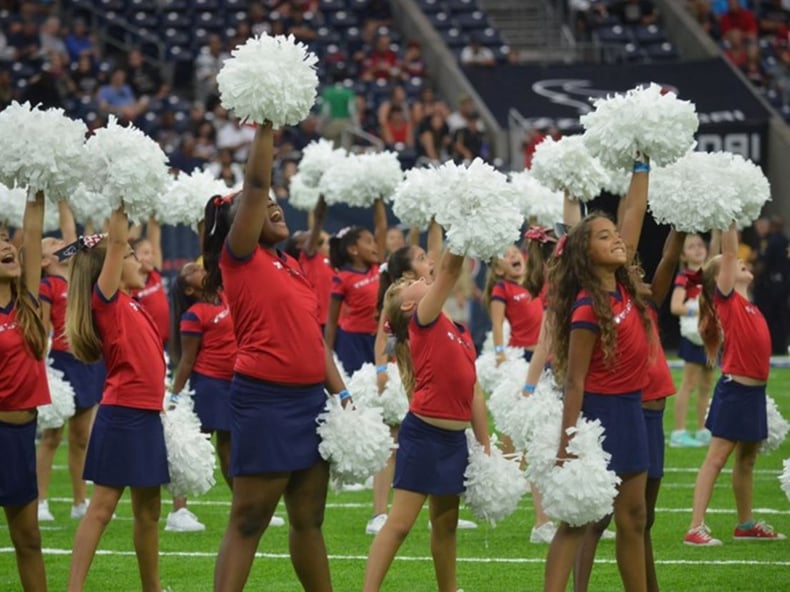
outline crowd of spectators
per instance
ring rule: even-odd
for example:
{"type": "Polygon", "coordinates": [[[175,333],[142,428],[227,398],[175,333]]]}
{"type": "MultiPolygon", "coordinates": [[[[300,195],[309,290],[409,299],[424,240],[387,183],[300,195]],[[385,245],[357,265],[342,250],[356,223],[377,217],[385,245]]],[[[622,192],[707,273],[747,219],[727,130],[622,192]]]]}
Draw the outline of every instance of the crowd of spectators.
{"type": "Polygon", "coordinates": [[[482,124],[472,101],[464,97],[455,113],[433,91],[418,42],[404,41],[392,27],[387,1],[371,0],[359,25],[358,44],[317,43],[325,24],[318,0],[265,0],[249,2],[244,19],[239,19],[227,34],[209,33],[189,64],[187,84],[179,88],[171,88],[172,70],[164,68],[137,46],[124,53],[104,44],[92,32],[91,23],[59,13],[54,4],[26,1],[0,0],[0,110],[15,99],[64,108],[70,115],[83,118],[91,128],[103,126],[110,115],[137,126],[154,138],[169,156],[172,168],[188,172],[204,167],[231,186],[239,183],[254,129],[240,123],[221,106],[215,78],[232,48],[256,33],[290,34],[320,51],[322,85],[315,110],[302,124],[278,131],[276,180],[280,197],[287,197],[289,181],[304,146],[322,136],[340,144],[349,128],[362,130],[399,154],[406,167],[419,162],[464,161],[488,154],[482,124]]]}

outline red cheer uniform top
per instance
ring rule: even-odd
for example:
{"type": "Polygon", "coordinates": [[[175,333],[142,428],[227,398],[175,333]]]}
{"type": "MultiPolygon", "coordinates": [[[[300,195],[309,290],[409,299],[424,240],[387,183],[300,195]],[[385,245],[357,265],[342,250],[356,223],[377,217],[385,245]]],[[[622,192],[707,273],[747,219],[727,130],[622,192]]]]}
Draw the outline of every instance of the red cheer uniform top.
{"type": "Polygon", "coordinates": [[[162,341],[153,319],[140,303],[125,293],[119,290],[109,298],[102,294],[97,284],[93,291],[91,304],[94,321],[101,341],[103,357],[107,372],[101,404],[162,411],[166,371],[162,341]]]}
{"type": "Polygon", "coordinates": [[[744,376],[758,380],[767,381],[770,370],[771,342],[770,333],[765,318],[755,305],[734,290],[725,296],[716,288],[714,298],[714,306],[720,321],[724,337],[721,369],[723,373],[744,376]]]}
{"type": "Polygon", "coordinates": [[[532,348],[538,343],[543,314],[544,302],[539,298],[533,298],[526,288],[515,282],[507,280],[497,282],[492,290],[491,299],[503,302],[505,306],[505,314],[511,329],[509,345],[513,347],[532,348]]]}
{"type": "Polygon", "coordinates": [[[299,261],[305,276],[311,282],[317,298],[318,304],[318,315],[319,321],[322,326],[327,324],[330,297],[333,283],[334,272],[328,258],[319,252],[310,257],[301,251],[299,261]]]}
{"type": "Polygon", "coordinates": [[[0,380],[0,411],[16,411],[32,409],[51,402],[46,372],[45,362],[36,358],[29,350],[20,326],[16,323],[14,299],[5,307],[0,309],[0,380]]]}
{"type": "Polygon", "coordinates": [[[156,327],[160,334],[160,340],[164,343],[169,339],[170,325],[170,311],[168,298],[162,278],[161,274],[156,270],[152,270],[148,275],[145,287],[141,289],[132,290],[131,294],[134,299],[141,303],[154,321],[156,327]]]}
{"type": "Polygon", "coordinates": [[[377,330],[377,304],[380,274],[378,265],[373,265],[365,272],[358,271],[348,268],[337,271],[334,276],[331,297],[340,300],[344,304],[343,311],[338,323],[340,328],[347,332],[358,333],[375,334],[377,330]]]}
{"type": "Polygon", "coordinates": [[[683,288],[686,292],[684,300],[685,301],[698,298],[701,292],[702,288],[698,283],[689,283],[688,273],[695,273],[690,270],[685,270],[676,275],[674,283],[674,287],[683,288]]]}
{"type": "Polygon", "coordinates": [[[445,314],[440,314],[435,321],[427,325],[420,325],[415,312],[409,324],[409,344],[414,367],[415,379],[415,387],[410,406],[410,412],[428,417],[464,421],[470,421],[472,416],[472,404],[476,379],[475,361],[476,351],[468,330],[452,321],[445,314]]]}
{"type": "Polygon", "coordinates": [[[223,295],[217,303],[198,302],[189,307],[182,315],[180,321],[180,334],[201,338],[201,342],[192,371],[207,376],[224,380],[232,379],[237,350],[232,319],[226,300],[223,295]]]}
{"type": "MultiPolygon", "coordinates": [[[[596,340],[585,382],[584,389],[588,393],[613,395],[630,393],[643,390],[646,384],[648,367],[648,359],[651,352],[641,316],[635,303],[624,287],[618,284],[616,292],[609,295],[616,328],[616,350],[613,358],[605,363],[600,338],[596,340]]],[[[571,330],[585,329],[600,333],[599,324],[592,306],[592,301],[585,289],[578,294],[571,313],[571,330]]]]}
{"type": "Polygon", "coordinates": [[[323,383],[326,375],[324,343],[318,316],[318,304],[312,285],[303,274],[297,262],[284,253],[270,251],[259,246],[252,254],[243,258],[234,257],[226,243],[221,254],[220,265],[225,293],[231,313],[238,349],[234,371],[256,379],[288,385],[309,385],[323,383]]]}
{"type": "Polygon", "coordinates": [[[65,324],[66,308],[68,285],[67,280],[61,276],[52,275],[44,277],[41,281],[39,289],[39,297],[42,301],[46,301],[50,306],[50,319],[52,327],[52,344],[51,349],[54,351],[66,352],[70,351],[69,345],[65,333],[65,324]]]}
{"type": "Polygon", "coordinates": [[[658,329],[658,313],[656,307],[652,303],[647,307],[653,323],[652,328],[653,334],[652,338],[656,345],[652,348],[648,366],[647,383],[643,389],[642,398],[643,402],[662,399],[673,395],[676,391],[673,379],[666,359],[664,350],[661,344],[658,329]]]}

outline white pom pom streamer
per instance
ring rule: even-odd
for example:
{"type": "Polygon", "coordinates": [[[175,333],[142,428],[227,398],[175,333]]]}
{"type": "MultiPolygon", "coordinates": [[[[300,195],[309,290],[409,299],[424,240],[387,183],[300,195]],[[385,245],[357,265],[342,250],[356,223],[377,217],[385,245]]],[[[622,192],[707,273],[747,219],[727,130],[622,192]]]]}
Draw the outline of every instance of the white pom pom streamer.
{"type": "Polygon", "coordinates": [[[221,101],[224,107],[233,111],[237,117],[260,124],[267,120],[272,122],[274,129],[287,125],[296,125],[307,117],[315,101],[318,82],[316,67],[318,59],[304,44],[295,41],[294,36],[271,36],[264,34],[248,39],[245,44],[236,47],[231,53],[232,57],[226,60],[217,77],[221,101]]]}
{"type": "Polygon", "coordinates": [[[328,398],[324,413],[319,414],[317,431],[322,440],[318,447],[320,455],[330,463],[330,475],[334,485],[362,483],[380,471],[386,463],[394,444],[389,428],[383,422],[380,408],[348,406],[343,408],[338,397],[332,396],[328,398]]]}
{"type": "Polygon", "coordinates": [[[126,213],[131,220],[140,222],[147,221],[154,213],[171,179],[168,173],[167,158],[157,143],[134,127],[122,127],[111,115],[107,127],[98,129],[86,144],[88,159],[86,176],[88,188],[109,198],[111,210],[118,209],[122,202],[126,213]]]}
{"type": "Polygon", "coordinates": [[[207,492],[215,483],[216,456],[209,435],[201,432],[200,420],[193,410],[193,401],[190,395],[182,393],[178,396],[169,398],[169,409],[161,416],[163,425],[170,477],[170,482],[166,487],[173,497],[182,497],[200,495],[207,492]]]}
{"type": "Polygon", "coordinates": [[[86,224],[90,223],[100,228],[104,222],[108,220],[112,212],[110,202],[110,200],[99,192],[91,191],[84,183],[80,183],[73,193],[69,196],[68,201],[76,221],[81,224],[86,224]]]}
{"type": "Polygon", "coordinates": [[[559,191],[553,191],[541,183],[528,171],[518,172],[510,175],[510,183],[517,197],[516,198],[525,217],[540,225],[552,228],[554,224],[562,220],[563,210],[563,193],[559,191]]]}
{"type": "Polygon", "coordinates": [[[295,208],[304,211],[312,211],[315,207],[318,201],[321,192],[315,188],[309,187],[305,184],[305,180],[301,172],[298,172],[290,178],[289,185],[289,195],[288,202],[295,208]]]}
{"type": "Polygon", "coordinates": [[[398,186],[393,196],[393,212],[404,224],[426,230],[437,211],[437,204],[442,197],[446,197],[447,188],[441,185],[441,177],[431,168],[413,168],[406,172],[405,177],[398,186]]]}
{"type": "MultiPolygon", "coordinates": [[[[488,394],[492,394],[498,385],[507,369],[508,363],[519,359],[523,361],[523,349],[519,348],[505,347],[505,353],[507,361],[499,366],[496,363],[496,354],[493,350],[485,351],[477,358],[476,363],[477,379],[484,392],[488,394]]],[[[525,378],[526,374],[522,377],[525,378]]]]}
{"type": "Polygon", "coordinates": [[[627,194],[630,184],[632,173],[618,170],[616,171],[608,170],[608,180],[602,187],[603,190],[615,196],[623,197],[627,194]]]}
{"type": "Polygon", "coordinates": [[[561,426],[557,421],[561,421],[562,409],[561,392],[555,384],[552,373],[548,371],[543,373],[533,393],[526,397],[520,392],[515,403],[506,412],[502,421],[501,431],[510,437],[515,449],[519,451],[526,451],[531,448],[536,454],[535,458],[529,457],[530,466],[529,473],[530,477],[550,468],[553,464],[559,442],[559,430],[561,426]],[[549,448],[541,448],[542,442],[532,442],[541,435],[539,431],[547,420],[552,425],[549,439],[549,448]],[[541,458],[545,461],[541,465],[541,458]]]}
{"type": "Polygon", "coordinates": [[[518,404],[519,399],[523,397],[523,390],[529,365],[524,359],[515,359],[504,363],[499,368],[501,372],[488,400],[488,408],[497,430],[503,433],[507,433],[505,428],[506,419],[514,406],[518,404]]]}
{"type": "Polygon", "coordinates": [[[790,423],[782,416],[775,400],[771,397],[767,395],[766,401],[768,436],[761,444],[760,452],[766,454],[770,453],[778,449],[783,443],[790,429],[790,423]]]}
{"type": "MultiPolygon", "coordinates": [[[[493,332],[487,330],[482,348],[483,353],[494,352],[495,345],[493,339],[493,332]]],[[[507,319],[503,319],[503,343],[509,343],[510,339],[511,331],[511,327],[507,319]]]]}
{"type": "MultiPolygon", "coordinates": [[[[17,187],[10,189],[4,185],[0,184],[0,225],[7,225],[17,229],[21,229],[23,225],[23,220],[25,207],[28,195],[28,189],[17,187]]],[[[58,230],[59,226],[59,215],[57,207],[48,204],[45,206],[43,232],[52,232],[58,230]]]]}
{"type": "Polygon", "coordinates": [[[197,230],[198,223],[204,219],[206,204],[213,195],[226,195],[229,191],[227,185],[222,181],[215,178],[211,173],[200,170],[196,170],[190,174],[182,172],[171,184],[160,201],[157,216],[161,223],[172,225],[183,224],[188,225],[197,230]]]}
{"type": "Polygon", "coordinates": [[[326,171],[321,179],[319,188],[329,205],[342,203],[356,207],[370,207],[379,198],[389,201],[403,177],[397,155],[392,152],[383,152],[357,155],[352,154],[345,158],[335,162],[333,167],[326,171]]]}
{"type": "Polygon", "coordinates": [[[396,364],[391,363],[387,365],[387,382],[383,392],[379,393],[376,366],[367,362],[357,371],[353,374],[347,385],[348,390],[353,394],[354,405],[358,407],[375,408],[381,411],[383,421],[388,425],[399,425],[408,411],[408,400],[396,364]]]}
{"type": "Polygon", "coordinates": [[[694,136],[699,124],[694,104],[688,101],[679,100],[674,93],[666,92],[658,85],[652,84],[647,87],[633,89],[624,94],[616,95],[594,101],[595,110],[582,116],[580,120],[585,129],[584,140],[590,151],[609,169],[630,171],[638,152],[650,158],[652,164],[659,167],[668,165],[680,158],[694,145],[694,136]]]}
{"type": "Polygon", "coordinates": [[[790,499],[790,459],[783,460],[783,472],[779,475],[780,487],[785,493],[789,501],[790,499]]]}
{"type": "Polygon", "coordinates": [[[730,164],[728,168],[729,180],[735,186],[740,203],[740,211],[737,221],[741,228],[748,227],[759,218],[764,205],[770,200],[770,183],[760,167],[739,155],[731,154],[730,164]]]}
{"type": "Polygon", "coordinates": [[[487,260],[503,252],[505,248],[519,239],[523,218],[505,176],[480,159],[476,159],[467,167],[459,166],[449,161],[436,170],[449,191],[449,198],[438,202],[436,221],[446,229],[448,249],[453,252],[487,260]]]}
{"type": "Polygon", "coordinates": [[[348,155],[345,149],[335,149],[332,141],[321,139],[310,143],[304,148],[302,158],[298,166],[298,172],[303,180],[304,185],[309,188],[318,189],[320,185],[321,177],[339,161],[343,160],[348,155]]]}
{"type": "Polygon", "coordinates": [[[744,171],[737,163],[743,161],[742,157],[723,152],[712,153],[690,152],[673,164],[656,170],[651,174],[649,207],[656,221],[661,224],[672,224],[678,231],[693,232],[703,232],[714,229],[727,229],[734,220],[741,220],[749,215],[743,211],[743,201],[736,171],[744,171]]]}
{"type": "Polygon", "coordinates": [[[464,475],[465,491],[462,496],[465,504],[478,517],[493,526],[499,521],[511,515],[516,510],[521,499],[530,488],[519,466],[519,460],[506,458],[495,445],[495,438],[491,443],[490,456],[486,454],[482,446],[476,440],[470,430],[466,432],[469,451],[469,460],[464,475]]]}
{"type": "Polygon", "coordinates": [[[84,176],[85,157],[84,146],[87,129],[84,123],[67,118],[62,109],[53,108],[44,110],[26,103],[14,102],[0,113],[0,137],[4,138],[0,146],[0,181],[7,185],[28,186],[33,194],[42,190],[47,198],[53,201],[64,199],[73,191],[84,176]]]}
{"type": "Polygon", "coordinates": [[[543,497],[544,509],[547,515],[557,520],[565,522],[573,526],[579,526],[597,521],[613,511],[613,501],[617,494],[617,486],[621,481],[613,471],[606,469],[611,455],[603,451],[602,445],[604,430],[599,421],[590,422],[580,416],[575,428],[570,428],[568,433],[572,436],[568,445],[568,452],[577,457],[564,462],[562,466],[555,466],[547,473],[544,481],[537,483],[543,497]]]}
{"type": "Polygon", "coordinates": [[[598,196],[609,180],[609,175],[602,165],[587,149],[581,136],[566,136],[557,141],[549,137],[536,146],[532,162],[532,175],[542,184],[554,191],[567,191],[570,197],[586,202],[598,196]]]}
{"type": "Polygon", "coordinates": [[[75,393],[70,383],[65,380],[64,373],[48,364],[47,369],[47,378],[52,403],[38,407],[38,428],[43,429],[61,428],[67,420],[75,414],[75,393]]]}

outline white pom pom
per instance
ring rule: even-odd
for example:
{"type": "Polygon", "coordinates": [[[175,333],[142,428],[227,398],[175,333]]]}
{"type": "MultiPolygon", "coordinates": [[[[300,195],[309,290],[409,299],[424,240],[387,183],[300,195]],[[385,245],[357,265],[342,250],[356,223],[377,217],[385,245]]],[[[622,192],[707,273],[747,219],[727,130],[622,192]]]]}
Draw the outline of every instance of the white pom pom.
{"type": "Polygon", "coordinates": [[[607,172],[609,177],[607,182],[601,188],[614,196],[623,197],[628,193],[632,176],[632,173],[618,170],[608,170],[607,172]]]}
{"type": "Polygon", "coordinates": [[[467,167],[459,166],[449,162],[436,169],[451,197],[438,203],[436,221],[446,229],[448,249],[455,253],[486,259],[502,253],[504,249],[519,239],[523,218],[505,176],[480,159],[476,159],[467,167]]]}
{"type": "Polygon", "coordinates": [[[296,42],[293,36],[271,36],[264,34],[249,39],[231,52],[232,57],[226,60],[217,78],[221,101],[224,107],[233,111],[238,118],[261,124],[267,120],[272,122],[274,129],[286,125],[296,125],[306,118],[315,102],[318,83],[316,68],[318,58],[304,44],[296,42]]]}
{"type": "Polygon", "coordinates": [[[4,138],[0,146],[0,181],[7,185],[28,186],[32,194],[42,190],[48,199],[55,201],[66,198],[84,177],[85,155],[84,146],[87,129],[84,123],[66,117],[63,110],[55,108],[42,110],[27,103],[21,104],[14,102],[0,113],[0,137],[4,138]]]}
{"type": "Polygon", "coordinates": [[[770,183],[760,167],[752,162],[732,153],[728,170],[729,180],[735,187],[740,203],[740,210],[737,221],[741,228],[749,227],[753,222],[759,218],[765,203],[771,200],[770,193],[770,183]]]}
{"type": "Polygon", "coordinates": [[[173,497],[182,497],[200,495],[207,492],[215,483],[214,475],[216,464],[215,452],[209,435],[201,432],[201,422],[193,410],[193,401],[191,396],[183,393],[178,396],[169,398],[169,406],[174,406],[161,416],[163,425],[170,477],[170,482],[166,487],[173,497]]]}
{"type": "Polygon", "coordinates": [[[436,213],[439,200],[444,196],[447,189],[441,185],[441,177],[431,168],[414,168],[407,171],[403,180],[398,186],[393,196],[393,212],[403,223],[409,226],[426,229],[436,213]]]}
{"type": "Polygon", "coordinates": [[[290,178],[289,185],[289,195],[288,202],[295,208],[304,211],[312,211],[315,207],[318,201],[321,192],[317,188],[307,187],[302,172],[297,172],[290,178]]]}
{"type": "MultiPolygon", "coordinates": [[[[10,188],[0,183],[0,223],[17,228],[22,228],[25,205],[27,198],[27,190],[19,187],[10,188]]],[[[45,212],[50,209],[45,207],[45,212]]]]}
{"type": "Polygon", "coordinates": [[[396,153],[390,152],[382,152],[356,155],[352,154],[345,158],[337,161],[321,178],[319,189],[329,205],[342,203],[357,207],[370,207],[376,199],[381,198],[387,201],[391,198],[403,176],[396,153]]]}
{"type": "Polygon", "coordinates": [[[554,224],[562,220],[563,212],[563,193],[559,191],[553,191],[541,183],[528,170],[517,173],[511,173],[510,182],[522,212],[526,218],[533,219],[539,225],[553,228],[554,224]]]}
{"type": "Polygon", "coordinates": [[[613,511],[613,503],[620,479],[614,472],[606,469],[611,455],[603,451],[602,445],[604,430],[599,421],[590,422],[580,416],[575,428],[569,428],[568,432],[572,436],[568,446],[568,452],[577,457],[564,462],[562,466],[554,466],[546,475],[545,480],[537,484],[543,496],[544,511],[552,518],[578,527],[599,520],[613,511]]]}
{"type": "Polygon", "coordinates": [[[360,407],[349,405],[343,408],[337,396],[328,397],[324,413],[319,414],[317,431],[322,440],[319,446],[320,455],[330,463],[330,473],[333,483],[338,485],[360,483],[379,472],[387,462],[394,444],[389,429],[383,422],[380,408],[360,407]]]}
{"type": "Polygon", "coordinates": [[[67,420],[75,414],[75,394],[71,384],[64,379],[64,373],[48,364],[47,369],[47,376],[51,398],[51,404],[38,406],[38,428],[43,429],[61,428],[67,420]]]}
{"type": "MultiPolygon", "coordinates": [[[[491,394],[497,387],[507,369],[508,362],[519,360],[523,361],[523,349],[519,348],[505,347],[506,362],[497,367],[496,362],[496,353],[492,350],[486,351],[484,347],[483,353],[476,359],[476,368],[478,381],[485,393],[491,394]]],[[[521,378],[525,378],[526,374],[521,378]]]]}
{"type": "Polygon", "coordinates": [[[522,394],[528,368],[528,363],[522,358],[514,357],[499,366],[496,378],[488,400],[488,409],[498,430],[503,431],[504,420],[506,416],[522,394]]]}
{"type": "Polygon", "coordinates": [[[99,192],[91,191],[84,183],[80,183],[73,193],[67,198],[71,209],[77,222],[84,225],[90,223],[100,228],[104,222],[108,220],[112,212],[110,202],[110,200],[99,192]]]}
{"type": "Polygon", "coordinates": [[[790,459],[783,460],[783,471],[779,476],[780,486],[790,501],[790,459]]]}
{"type": "Polygon", "coordinates": [[[740,219],[743,215],[740,189],[736,183],[737,176],[730,173],[737,167],[736,162],[743,161],[742,157],[722,152],[712,153],[690,152],[673,164],[656,170],[651,174],[650,185],[649,208],[658,224],[672,224],[678,231],[691,232],[703,232],[714,229],[727,229],[734,220],[740,219]]]}
{"type": "Polygon", "coordinates": [[[376,400],[379,396],[377,382],[375,365],[371,363],[364,363],[357,371],[353,373],[349,381],[345,383],[346,387],[353,395],[353,402],[356,407],[364,408],[377,407],[376,400]]]}
{"type": "Polygon", "coordinates": [[[547,421],[552,425],[551,432],[546,439],[549,447],[536,452],[536,458],[528,457],[529,464],[534,466],[530,470],[529,476],[533,477],[537,473],[552,466],[559,442],[559,424],[555,423],[562,418],[562,405],[561,394],[550,371],[545,371],[541,377],[533,393],[528,396],[524,396],[522,391],[514,404],[506,412],[502,421],[502,432],[510,437],[515,449],[519,451],[527,451],[532,447],[534,453],[540,444],[533,444],[533,440],[541,436],[538,432],[547,421]],[[545,451],[545,463],[541,464],[541,455],[545,451]]]}
{"type": "Polygon", "coordinates": [[[182,224],[188,225],[197,230],[198,223],[204,219],[206,204],[213,195],[224,195],[228,193],[228,188],[224,182],[214,178],[213,174],[200,170],[196,170],[191,175],[183,172],[172,182],[160,201],[157,216],[161,223],[173,225],[182,224]]]}
{"type": "Polygon", "coordinates": [[[353,395],[354,406],[377,409],[381,412],[383,420],[387,425],[399,425],[408,411],[409,402],[401,381],[400,375],[396,364],[391,363],[387,365],[387,382],[384,391],[379,393],[376,368],[374,364],[367,363],[354,373],[347,384],[347,388],[353,395]]]}
{"type": "Polygon", "coordinates": [[[633,89],[625,93],[594,101],[595,110],[582,116],[580,120],[585,129],[584,140],[588,148],[608,168],[614,170],[631,170],[634,161],[639,153],[650,158],[653,165],[659,167],[668,165],[680,158],[694,145],[694,136],[699,124],[694,104],[688,101],[679,100],[674,93],[666,92],[658,85],[652,84],[647,87],[633,89]]]}
{"type": "Polygon", "coordinates": [[[775,400],[771,396],[766,396],[767,423],[768,431],[768,435],[761,445],[760,452],[765,454],[770,453],[778,449],[783,443],[790,429],[790,423],[782,416],[775,400]]]}
{"type": "Polygon", "coordinates": [[[548,137],[536,147],[532,163],[532,174],[538,181],[554,191],[567,191],[570,197],[584,201],[590,201],[599,195],[603,186],[609,181],[609,175],[600,162],[587,149],[581,136],[566,136],[557,141],[548,137]]]}
{"type": "Polygon", "coordinates": [[[486,454],[483,448],[476,440],[470,430],[466,432],[469,451],[469,460],[464,475],[465,491],[462,496],[465,504],[479,518],[487,521],[493,526],[499,521],[511,515],[516,510],[521,499],[530,488],[519,466],[519,458],[507,459],[495,445],[495,439],[491,443],[490,456],[486,454]]]}
{"type": "Polygon", "coordinates": [[[302,158],[298,166],[298,171],[301,175],[305,186],[314,189],[318,189],[321,179],[325,173],[333,167],[335,163],[343,159],[348,155],[345,149],[335,149],[332,141],[320,139],[309,144],[302,150],[302,158]]]}
{"type": "Polygon", "coordinates": [[[347,373],[342,363],[338,357],[336,353],[333,352],[333,357],[334,363],[340,375],[340,377],[344,385],[348,385],[350,378],[347,373]]]}
{"type": "Polygon", "coordinates": [[[146,222],[156,210],[162,196],[170,182],[166,156],[157,143],[133,126],[121,127],[111,115],[107,127],[98,129],[86,144],[88,158],[86,181],[87,187],[109,198],[111,210],[117,210],[123,202],[125,211],[131,221],[146,222]]]}

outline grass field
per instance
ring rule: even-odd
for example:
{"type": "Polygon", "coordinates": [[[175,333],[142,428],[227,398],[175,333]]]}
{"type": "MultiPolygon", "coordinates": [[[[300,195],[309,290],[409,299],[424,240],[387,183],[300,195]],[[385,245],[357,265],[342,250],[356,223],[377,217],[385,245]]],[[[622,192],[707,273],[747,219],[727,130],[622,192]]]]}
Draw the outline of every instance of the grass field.
{"type": "MultiPolygon", "coordinates": [[[[719,478],[707,519],[714,535],[724,540],[724,546],[716,548],[691,548],[680,544],[689,521],[695,476],[706,449],[667,449],[666,468],[653,535],[659,581],[665,592],[691,590],[695,592],[790,591],[790,541],[767,543],[735,543],[729,538],[736,519],[728,471],[719,478]]],[[[532,521],[531,500],[527,496],[516,514],[492,529],[481,524],[477,530],[458,531],[458,582],[466,592],[522,592],[542,589],[543,567],[547,547],[528,543],[532,521]]],[[[190,502],[190,507],[208,527],[204,533],[166,533],[163,529],[169,502],[164,504],[160,545],[162,583],[176,592],[211,590],[215,554],[227,522],[230,495],[220,484],[210,494],[190,502]]],[[[370,538],[363,531],[371,510],[371,491],[329,494],[324,530],[332,569],[334,589],[340,592],[360,590],[370,538]]],[[[139,590],[139,583],[133,546],[131,508],[127,492],[118,507],[117,516],[104,535],[88,579],[86,590],[108,592],[139,590]]],[[[69,566],[70,551],[77,523],[69,519],[71,496],[63,446],[57,456],[49,502],[57,521],[41,527],[50,590],[65,590],[69,566]]],[[[418,592],[435,590],[426,509],[402,548],[385,582],[384,590],[418,592]]],[[[288,560],[287,528],[271,528],[264,536],[246,589],[255,591],[288,592],[300,590],[288,560]]],[[[757,516],[790,535],[790,504],[776,481],[784,458],[790,457],[790,440],[777,453],[759,457],[755,477],[754,504],[757,516]]],[[[590,590],[620,590],[613,542],[600,543],[590,590]]],[[[0,522],[0,591],[20,590],[14,560],[5,524],[0,522]]],[[[777,401],[785,417],[790,417],[790,369],[773,369],[768,391],[777,401]]],[[[667,432],[672,427],[672,404],[670,400],[665,418],[667,432]]],[[[473,518],[465,508],[462,517],[473,518]]]]}

